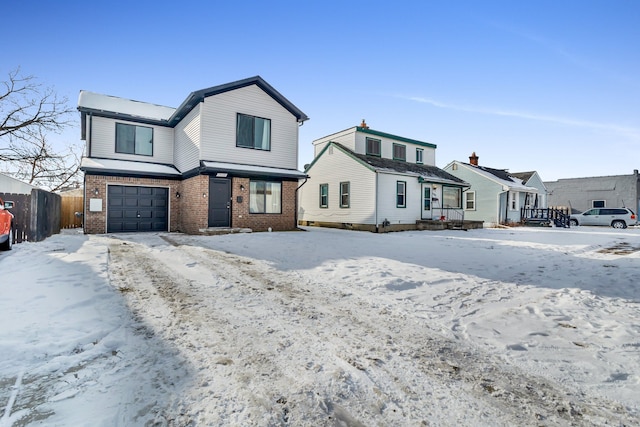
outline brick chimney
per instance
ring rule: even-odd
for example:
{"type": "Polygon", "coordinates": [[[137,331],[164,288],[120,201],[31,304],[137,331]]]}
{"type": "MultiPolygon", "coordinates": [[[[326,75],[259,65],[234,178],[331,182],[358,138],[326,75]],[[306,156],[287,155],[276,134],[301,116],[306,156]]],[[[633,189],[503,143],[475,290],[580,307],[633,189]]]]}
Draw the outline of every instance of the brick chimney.
{"type": "Polygon", "coordinates": [[[369,129],[369,126],[366,124],[365,119],[362,119],[362,124],[361,122],[360,127],[365,129],[369,129]]]}
{"type": "Polygon", "coordinates": [[[476,155],[475,150],[469,158],[469,161],[471,165],[478,166],[478,161],[479,157],[476,155]]]}

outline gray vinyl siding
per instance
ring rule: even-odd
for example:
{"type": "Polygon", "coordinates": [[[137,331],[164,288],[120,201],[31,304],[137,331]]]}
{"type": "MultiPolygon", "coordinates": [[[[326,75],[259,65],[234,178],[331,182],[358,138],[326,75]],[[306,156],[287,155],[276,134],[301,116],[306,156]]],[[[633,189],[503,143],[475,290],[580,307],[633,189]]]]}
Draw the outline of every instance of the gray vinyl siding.
{"type": "Polygon", "coordinates": [[[382,223],[386,219],[392,224],[415,224],[417,220],[421,218],[422,195],[422,185],[418,182],[417,178],[396,174],[388,174],[380,173],[378,179],[378,223],[382,223]],[[398,180],[406,183],[406,207],[397,207],[396,201],[398,180]]]}
{"type": "MultiPolygon", "coordinates": [[[[495,224],[499,223],[498,213],[499,195],[503,191],[501,185],[486,178],[474,172],[463,166],[459,165],[457,170],[453,170],[450,163],[443,170],[463,180],[471,185],[469,191],[475,191],[476,203],[476,210],[465,210],[464,215],[466,220],[482,221],[489,224],[495,224]]],[[[501,217],[504,217],[504,212],[500,212],[501,217]]]]}
{"type": "Polygon", "coordinates": [[[270,96],[256,86],[252,85],[206,98],[202,104],[201,113],[201,136],[200,159],[205,160],[290,169],[297,169],[298,149],[298,123],[296,117],[283,107],[270,96]],[[236,147],[236,122],[238,113],[264,118],[271,120],[271,151],[236,147]]]}
{"type": "Polygon", "coordinates": [[[201,127],[201,118],[200,114],[201,104],[199,104],[185,117],[176,126],[174,131],[175,137],[175,145],[174,152],[175,166],[182,172],[190,170],[199,166],[201,127]]]}
{"type": "Polygon", "coordinates": [[[538,197],[538,208],[544,208],[548,207],[547,202],[547,191],[546,187],[541,179],[537,173],[534,173],[531,177],[525,184],[529,187],[533,187],[539,190],[538,197]]]}
{"type": "Polygon", "coordinates": [[[138,161],[153,163],[169,164],[173,164],[173,141],[174,135],[173,128],[143,124],[131,121],[119,120],[93,116],[91,126],[92,130],[91,141],[91,150],[90,157],[138,161]],[[122,123],[149,127],[153,128],[153,156],[117,153],[115,150],[115,133],[116,123],[122,123]]]}
{"type": "Polygon", "coordinates": [[[310,177],[300,190],[299,213],[299,220],[338,223],[365,224],[375,224],[375,173],[359,162],[336,147],[330,147],[316,161],[308,173],[310,177]],[[350,188],[350,208],[340,208],[340,182],[349,182],[350,188]],[[328,184],[328,208],[320,208],[319,198],[320,184],[328,184]]]}

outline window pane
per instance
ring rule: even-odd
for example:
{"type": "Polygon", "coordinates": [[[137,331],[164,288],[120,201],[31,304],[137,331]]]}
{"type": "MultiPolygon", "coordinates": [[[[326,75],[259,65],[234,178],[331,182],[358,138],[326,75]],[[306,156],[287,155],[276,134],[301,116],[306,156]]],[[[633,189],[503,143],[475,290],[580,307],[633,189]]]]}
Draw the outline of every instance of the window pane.
{"type": "Polygon", "coordinates": [[[347,182],[343,182],[341,183],[340,184],[340,206],[343,207],[349,207],[349,183],[347,182]]]}
{"type": "Polygon", "coordinates": [[[398,181],[397,184],[397,199],[396,201],[397,207],[405,207],[406,202],[405,193],[406,184],[403,182],[398,181]]]}
{"type": "Polygon", "coordinates": [[[406,146],[398,144],[393,144],[393,158],[396,160],[406,160],[406,146]]]}
{"type": "Polygon", "coordinates": [[[321,184],[320,187],[320,206],[323,207],[328,207],[328,184],[321,184]]]}
{"type": "Polygon", "coordinates": [[[366,138],[366,153],[367,155],[371,155],[380,156],[381,152],[381,141],[379,140],[374,139],[370,138],[366,138]]]}
{"type": "Polygon", "coordinates": [[[250,213],[265,213],[265,181],[250,181],[250,213]]]}
{"type": "Polygon", "coordinates": [[[153,129],[147,127],[135,126],[135,154],[146,155],[153,156],[153,129]]]}
{"type": "Polygon", "coordinates": [[[453,187],[443,187],[443,207],[450,208],[461,208],[461,204],[460,189],[453,187]]]}
{"type": "Polygon", "coordinates": [[[253,135],[254,137],[253,128],[253,118],[249,116],[238,114],[237,121],[237,146],[244,147],[253,148],[253,135]]]}
{"type": "Polygon", "coordinates": [[[267,182],[263,184],[265,184],[265,213],[281,213],[281,183],[267,182]]]}
{"type": "Polygon", "coordinates": [[[431,188],[427,187],[425,187],[424,190],[424,210],[431,210],[431,188]]]}
{"type": "Polygon", "coordinates": [[[423,150],[421,149],[417,149],[416,152],[416,163],[423,163],[423,150]]]}
{"type": "Polygon", "coordinates": [[[135,138],[136,126],[117,123],[116,126],[116,152],[121,153],[131,154],[135,154],[135,138]]]}
{"type": "Polygon", "coordinates": [[[270,120],[258,118],[255,118],[255,147],[264,150],[270,150],[270,120]]]}

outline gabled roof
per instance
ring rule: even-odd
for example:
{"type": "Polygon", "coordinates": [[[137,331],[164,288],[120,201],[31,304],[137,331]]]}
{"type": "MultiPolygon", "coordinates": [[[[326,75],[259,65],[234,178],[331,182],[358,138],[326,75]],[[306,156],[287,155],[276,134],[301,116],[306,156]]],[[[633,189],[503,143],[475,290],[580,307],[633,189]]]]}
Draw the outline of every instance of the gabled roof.
{"type": "Polygon", "coordinates": [[[207,97],[253,85],[260,88],[291,113],[300,123],[309,119],[306,115],[258,75],[246,79],[211,87],[193,92],[185,99],[178,108],[168,107],[106,95],[81,90],[78,101],[78,110],[84,113],[92,113],[100,116],[119,119],[136,121],[142,123],[173,127],[197,105],[207,97]]]}
{"type": "Polygon", "coordinates": [[[451,163],[457,163],[464,166],[482,176],[510,189],[531,192],[538,192],[538,189],[533,187],[529,187],[524,184],[522,179],[519,178],[505,169],[497,169],[476,165],[463,162],[455,161],[451,163]]]}
{"type": "Polygon", "coordinates": [[[443,170],[435,166],[415,164],[403,161],[384,158],[360,154],[356,153],[339,143],[331,141],[325,147],[308,167],[305,172],[307,172],[331,145],[340,149],[346,154],[370,169],[379,172],[393,172],[416,177],[422,181],[455,185],[465,187],[470,186],[466,182],[443,170]]]}
{"type": "Polygon", "coordinates": [[[510,175],[519,179],[522,180],[523,183],[527,183],[532,176],[537,172],[533,171],[530,171],[528,172],[523,172],[511,173],[510,175]]]}

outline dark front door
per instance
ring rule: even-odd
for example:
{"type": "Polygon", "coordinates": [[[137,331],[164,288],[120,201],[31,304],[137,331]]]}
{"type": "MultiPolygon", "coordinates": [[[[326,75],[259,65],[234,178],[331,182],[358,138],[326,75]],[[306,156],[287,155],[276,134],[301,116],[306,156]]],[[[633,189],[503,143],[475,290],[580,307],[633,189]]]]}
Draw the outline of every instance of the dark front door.
{"type": "Polygon", "coordinates": [[[168,188],[108,185],[107,232],[168,231],[168,188]]]}
{"type": "Polygon", "coordinates": [[[222,178],[217,178],[211,177],[209,183],[209,202],[208,225],[210,227],[230,227],[230,222],[231,193],[230,184],[230,180],[222,178]]]}

